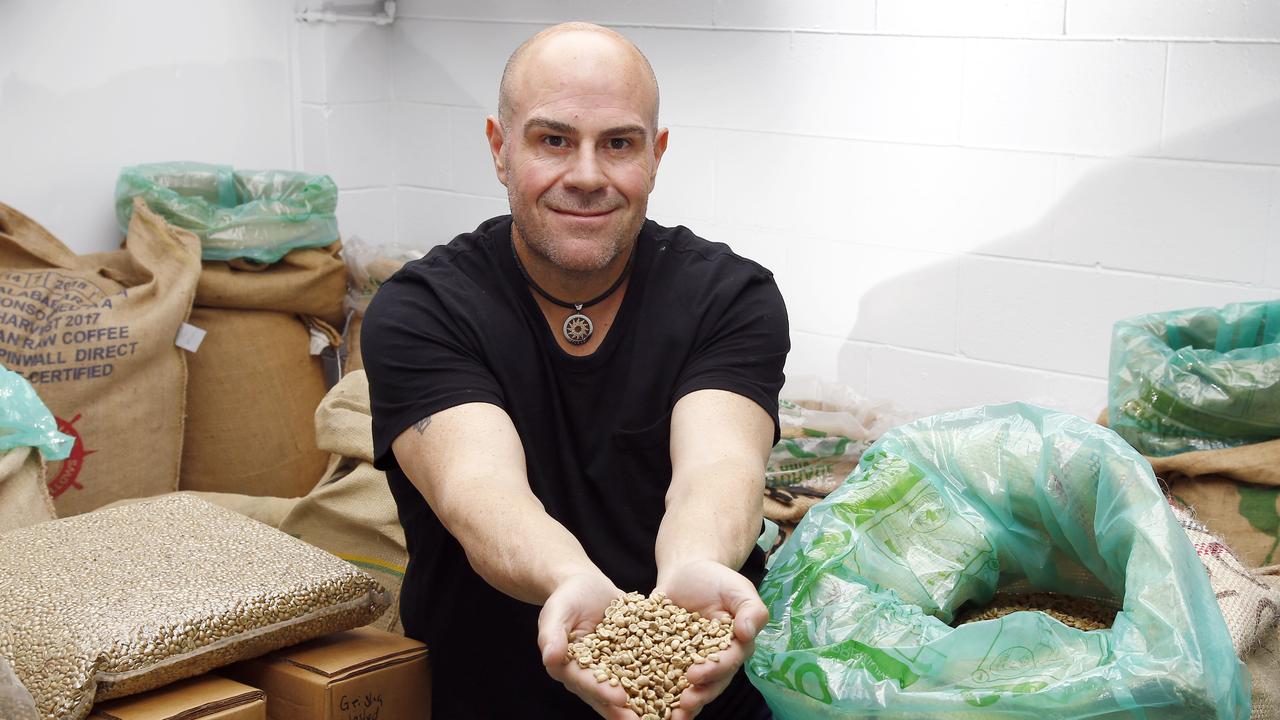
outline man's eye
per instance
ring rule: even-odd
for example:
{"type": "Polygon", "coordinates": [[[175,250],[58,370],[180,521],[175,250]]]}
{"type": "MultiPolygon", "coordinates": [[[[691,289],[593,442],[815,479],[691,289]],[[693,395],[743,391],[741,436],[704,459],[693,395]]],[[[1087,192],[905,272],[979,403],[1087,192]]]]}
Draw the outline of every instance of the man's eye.
{"type": "Polygon", "coordinates": [[[548,145],[557,148],[564,147],[567,141],[563,136],[544,136],[544,142],[548,145]]]}
{"type": "Polygon", "coordinates": [[[631,141],[625,138],[613,138],[609,140],[609,148],[615,150],[623,150],[631,146],[631,141]]]}

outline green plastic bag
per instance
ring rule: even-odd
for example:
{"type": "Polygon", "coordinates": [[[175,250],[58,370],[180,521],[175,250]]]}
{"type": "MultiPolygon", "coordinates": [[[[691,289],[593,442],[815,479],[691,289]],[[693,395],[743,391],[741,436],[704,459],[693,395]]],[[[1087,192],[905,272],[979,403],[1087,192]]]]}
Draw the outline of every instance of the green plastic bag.
{"type": "Polygon", "coordinates": [[[1158,456],[1244,445],[1280,437],[1280,300],[1227,305],[1221,308],[1198,308],[1140,316],[1115,323],[1112,342],[1108,399],[1108,425],[1144,454],[1158,456]]]}
{"type": "Polygon", "coordinates": [[[0,455],[15,448],[28,446],[38,448],[47,461],[64,460],[71,453],[75,439],[58,431],[56,419],[40,399],[30,382],[17,373],[0,367],[0,455]]]}
{"type": "Polygon", "coordinates": [[[872,446],[844,484],[811,510],[782,548],[759,588],[772,616],[747,664],[749,678],[761,690],[779,720],[827,718],[1014,718],[1066,720],[1077,718],[1248,718],[1251,681],[1238,659],[1204,569],[1157,486],[1148,463],[1113,432],[1077,417],[1017,403],[937,415],[891,430],[872,446]],[[1083,632],[1039,612],[1023,612],[952,628],[947,624],[964,603],[986,604],[997,590],[1035,589],[1121,602],[1112,629],[1083,632]]]}
{"type": "Polygon", "coordinates": [[[265,264],[276,262],[292,249],[327,246],[339,238],[335,213],[339,191],[331,178],[281,170],[236,171],[229,166],[187,162],[171,162],[126,167],[121,171],[116,188],[116,215],[122,232],[126,231],[132,214],[132,198],[141,196],[154,211],[176,226],[190,230],[201,238],[203,260],[223,261],[242,258],[265,264]]]}

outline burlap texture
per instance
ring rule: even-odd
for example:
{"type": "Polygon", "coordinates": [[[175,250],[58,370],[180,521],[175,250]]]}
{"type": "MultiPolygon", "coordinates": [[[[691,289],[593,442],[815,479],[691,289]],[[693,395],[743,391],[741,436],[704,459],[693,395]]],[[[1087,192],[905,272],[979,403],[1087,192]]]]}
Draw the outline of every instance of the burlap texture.
{"type": "Polygon", "coordinates": [[[363,369],[363,358],[360,344],[363,314],[359,313],[352,313],[348,321],[344,334],[343,345],[346,349],[346,358],[342,368],[344,375],[363,369]]]}
{"type": "MultiPolygon", "coordinates": [[[[1259,647],[1245,659],[1251,674],[1253,683],[1253,697],[1252,720],[1280,720],[1280,625],[1275,625],[1267,632],[1261,635],[1259,647]]],[[[1274,592],[1280,593],[1280,566],[1271,566],[1268,574],[1257,574],[1257,578],[1269,585],[1274,592]]]]}
{"type": "Polygon", "coordinates": [[[1280,620],[1280,593],[1273,590],[1244,566],[1225,543],[1192,515],[1190,511],[1174,502],[1172,503],[1174,514],[1194,548],[1208,576],[1231,637],[1237,655],[1243,659],[1254,652],[1261,641],[1280,620]]]}
{"type": "Polygon", "coordinates": [[[197,290],[196,305],[203,307],[248,310],[267,310],[318,317],[333,326],[341,327],[344,320],[343,301],[346,294],[346,267],[340,256],[342,246],[339,241],[325,247],[293,250],[276,263],[264,265],[241,260],[222,262],[204,262],[197,290]]]}
{"type": "Polygon", "coordinates": [[[404,534],[385,474],[374,468],[368,381],[363,370],[346,375],[325,397],[316,412],[316,437],[321,448],[333,453],[328,475],[312,492],[298,502],[278,526],[282,531],[322,548],[352,563],[371,575],[392,594],[392,607],[373,626],[402,634],[399,615],[399,595],[408,558],[404,534]]]}
{"type": "MultiPolygon", "coordinates": [[[[1190,452],[1164,457],[1147,457],[1156,475],[1165,485],[1169,495],[1193,509],[1198,519],[1219,534],[1247,567],[1254,568],[1280,562],[1280,439],[1226,449],[1190,452]]],[[[1108,425],[1105,411],[1099,418],[1099,424],[1108,425]]]]}
{"type": "Polygon", "coordinates": [[[327,390],[321,358],[310,354],[310,335],[306,323],[297,316],[282,312],[204,308],[196,307],[190,322],[208,332],[198,351],[188,358],[190,373],[187,389],[188,416],[180,488],[186,490],[295,498],[309,492],[322,477],[329,457],[315,444],[314,411],[327,390]]]}
{"type": "Polygon", "coordinates": [[[57,419],[60,431],[77,438],[70,457],[49,467],[48,484],[60,517],[82,513],[121,498],[153,495],[176,489],[181,454],[186,374],[184,352],[174,345],[178,330],[189,314],[200,269],[198,240],[191,233],[173,228],[139,202],[130,224],[124,251],[116,256],[127,272],[118,273],[75,254],[34,221],[8,206],[0,205],[0,329],[0,362],[28,378],[57,419]]]}
{"type": "Polygon", "coordinates": [[[45,465],[39,450],[32,447],[18,447],[0,454],[0,534],[16,529],[55,519],[55,510],[45,482],[45,465]]]}
{"type": "Polygon", "coordinates": [[[384,473],[372,467],[373,453],[367,376],[361,370],[345,376],[324,398],[315,413],[315,432],[320,448],[332,454],[325,477],[307,496],[300,498],[256,497],[243,494],[199,492],[189,494],[268,524],[349,561],[377,579],[391,594],[391,608],[372,625],[380,629],[402,634],[398,608],[400,590],[407,561],[406,543],[395,503],[384,473]]]}

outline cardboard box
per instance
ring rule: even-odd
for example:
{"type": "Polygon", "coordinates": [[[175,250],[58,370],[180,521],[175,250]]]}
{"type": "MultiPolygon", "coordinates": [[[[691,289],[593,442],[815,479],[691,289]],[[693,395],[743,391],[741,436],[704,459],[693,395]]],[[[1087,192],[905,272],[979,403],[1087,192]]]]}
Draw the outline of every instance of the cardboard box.
{"type": "Polygon", "coordinates": [[[267,717],[271,720],[430,720],[430,676],[427,647],[418,641],[366,627],[331,635],[274,652],[260,658],[232,665],[217,671],[239,681],[262,689],[267,694],[267,717]]]}
{"type": "Polygon", "coordinates": [[[203,675],[198,677],[176,682],[158,689],[132,696],[101,702],[95,706],[88,720],[267,720],[265,695],[264,691],[215,675],[203,675]]]}

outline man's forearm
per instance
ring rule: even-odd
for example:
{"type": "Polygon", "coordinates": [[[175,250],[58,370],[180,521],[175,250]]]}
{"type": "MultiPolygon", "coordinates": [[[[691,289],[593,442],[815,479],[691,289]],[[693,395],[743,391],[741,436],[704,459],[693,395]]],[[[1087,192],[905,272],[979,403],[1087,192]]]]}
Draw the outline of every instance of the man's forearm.
{"type": "Polygon", "coordinates": [[[744,563],[761,531],[763,476],[752,462],[735,462],[728,459],[685,470],[691,477],[675,477],[667,495],[666,510],[659,529],[655,550],[660,584],[664,573],[672,571],[682,564],[697,560],[711,560],[736,570],[744,563]]]}
{"type": "Polygon", "coordinates": [[[480,402],[453,407],[418,422],[399,436],[392,446],[399,464],[449,532],[459,541],[474,570],[493,587],[519,600],[541,605],[566,578],[582,573],[599,573],[576,538],[562,525],[550,516],[528,485],[522,445],[507,415],[498,407],[480,402]]]}
{"type": "Polygon", "coordinates": [[[588,557],[578,540],[562,525],[548,515],[539,501],[530,492],[527,496],[502,490],[483,489],[466,497],[467,508],[436,508],[437,514],[450,532],[461,544],[473,569],[493,587],[517,599],[540,605],[566,579],[575,574],[600,572],[588,557]]]}

